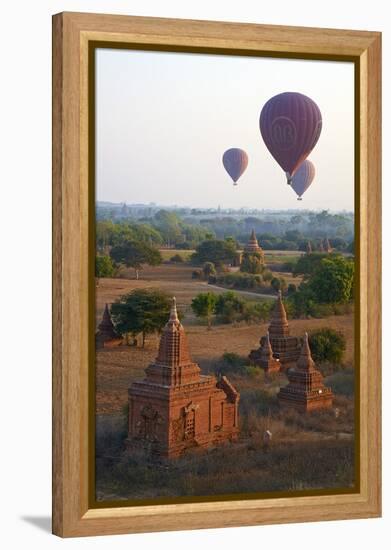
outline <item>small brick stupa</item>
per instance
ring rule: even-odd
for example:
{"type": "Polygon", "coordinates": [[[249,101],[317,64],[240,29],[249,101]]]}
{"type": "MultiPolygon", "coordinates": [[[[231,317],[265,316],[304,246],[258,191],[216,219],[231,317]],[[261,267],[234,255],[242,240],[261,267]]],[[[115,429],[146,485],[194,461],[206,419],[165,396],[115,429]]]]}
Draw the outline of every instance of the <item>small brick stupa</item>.
{"type": "Polygon", "coordinates": [[[306,254],[311,254],[312,252],[312,246],[310,241],[308,241],[306,245],[306,254]]]}
{"type": "MultiPolygon", "coordinates": [[[[300,339],[290,335],[288,322],[284,305],[282,299],[281,291],[280,290],[272,313],[271,320],[268,331],[269,332],[270,342],[273,352],[273,357],[279,360],[282,370],[295,365],[300,353],[300,339]]],[[[260,348],[251,351],[249,355],[250,360],[255,364],[261,366],[262,348],[265,338],[263,336],[260,341],[260,348]]]]}
{"type": "Polygon", "coordinates": [[[312,358],[308,340],[308,334],[305,333],[299,359],[296,367],[288,370],[287,375],[289,382],[287,386],[281,388],[278,394],[280,405],[292,407],[302,412],[332,408],[333,395],[330,388],[324,386],[322,374],[315,368],[315,364],[312,358]]]}
{"type": "Polygon", "coordinates": [[[270,340],[269,332],[267,332],[266,336],[263,340],[262,345],[260,351],[259,366],[264,370],[266,374],[271,374],[279,372],[281,369],[281,365],[279,360],[274,358],[270,340]]]}
{"type": "Polygon", "coordinates": [[[102,318],[95,336],[96,340],[96,348],[112,347],[120,345],[123,341],[122,336],[117,333],[113,324],[109,310],[108,304],[106,302],[102,318]]]}
{"type": "Polygon", "coordinates": [[[248,242],[245,246],[244,249],[244,253],[251,254],[259,254],[263,257],[264,256],[264,252],[262,248],[259,245],[254,229],[253,228],[248,242]]]}
{"type": "Polygon", "coordinates": [[[135,447],[141,447],[154,454],[169,458],[179,456],[187,449],[193,447],[204,447],[237,438],[239,429],[238,415],[239,394],[224,375],[219,381],[213,376],[201,376],[199,366],[191,360],[186,335],[177,315],[175,300],[174,298],[169,319],[162,332],[157,358],[146,370],[146,378],[142,381],[134,382],[129,389],[129,424],[127,444],[129,452],[135,447]]]}

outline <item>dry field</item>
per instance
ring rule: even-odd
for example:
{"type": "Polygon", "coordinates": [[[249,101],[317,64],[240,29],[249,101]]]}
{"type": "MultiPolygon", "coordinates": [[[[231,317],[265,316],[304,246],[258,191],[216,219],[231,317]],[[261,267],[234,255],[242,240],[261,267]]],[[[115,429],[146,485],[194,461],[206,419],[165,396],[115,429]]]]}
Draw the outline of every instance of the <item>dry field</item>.
{"type": "MultiPolygon", "coordinates": [[[[176,297],[178,307],[185,316],[185,324],[195,321],[190,305],[193,298],[197,293],[212,291],[216,293],[223,293],[227,290],[213,285],[208,285],[206,282],[192,279],[192,274],[194,267],[178,264],[163,264],[156,267],[149,267],[141,271],[139,280],[135,280],[133,270],[124,270],[121,272],[122,278],[108,279],[102,278],[100,280],[96,295],[96,319],[99,323],[106,302],[110,304],[122,295],[128,293],[134,289],[147,288],[158,288],[166,292],[170,295],[176,297]]],[[[258,300],[271,299],[270,296],[262,296],[257,294],[238,290],[234,291],[248,299],[258,300]]]]}
{"type": "MultiPolygon", "coordinates": [[[[188,453],[176,461],[157,460],[142,454],[124,455],[124,439],[127,433],[127,391],[132,381],[143,378],[145,368],[157,355],[158,336],[149,336],[145,348],[122,346],[97,351],[96,367],[96,496],[98,501],[130,499],[151,499],[152,503],[156,497],[200,496],[207,495],[281,491],[298,491],[309,489],[351,487],[354,482],[354,404],[352,396],[339,392],[334,399],[334,407],[338,407],[340,414],[336,418],[334,409],[306,415],[280,410],[276,394],[279,387],[287,382],[285,375],[269,380],[258,370],[227,375],[240,393],[240,437],[238,442],[209,449],[205,452],[188,453]],[[262,437],[267,428],[274,434],[271,449],[265,452],[262,437]]],[[[187,265],[164,264],[157,267],[149,267],[141,272],[141,279],[136,282],[132,270],[125,270],[120,279],[102,279],[96,290],[97,309],[96,316],[97,323],[101,318],[104,305],[137,288],[159,288],[176,297],[181,311],[193,360],[199,363],[204,372],[208,372],[226,351],[246,357],[251,349],[258,347],[260,338],[267,330],[268,323],[216,325],[210,331],[193,316],[190,305],[192,298],[200,292],[212,291],[220,294],[226,290],[191,278],[193,268],[187,265]]],[[[331,327],[344,333],[348,344],[343,362],[353,365],[353,314],[322,319],[290,321],[291,334],[300,336],[306,331],[324,327],[331,327]]],[[[248,299],[263,301],[271,298],[243,291],[234,291],[248,299]]]]}
{"type": "MultiPolygon", "coordinates": [[[[157,267],[151,267],[142,271],[140,280],[122,278],[118,279],[101,279],[96,293],[97,305],[96,318],[99,323],[106,302],[111,303],[120,296],[136,288],[159,288],[176,297],[179,309],[184,313],[183,323],[188,337],[192,358],[205,370],[225,352],[233,352],[246,357],[250,350],[258,346],[259,338],[266,333],[267,323],[252,325],[243,324],[214,326],[211,331],[207,331],[205,325],[200,325],[191,312],[190,305],[192,299],[197,293],[212,290],[206,283],[191,279],[192,267],[164,264],[157,267]]],[[[123,346],[97,352],[96,391],[97,414],[113,414],[122,412],[127,403],[127,390],[132,381],[143,377],[145,368],[157,356],[158,336],[150,336],[147,340],[145,349],[123,346]]],[[[290,325],[292,334],[301,336],[306,331],[328,326],[340,331],[346,336],[347,346],[344,361],[349,364],[353,363],[353,314],[322,319],[300,320],[291,320],[290,325]]],[[[226,290],[213,287],[213,292],[223,292],[226,290]]],[[[133,278],[133,271],[127,271],[125,275],[133,278]]],[[[253,295],[253,300],[264,300],[258,295],[253,295]]],[[[250,293],[243,293],[248,300],[250,293]]]]}

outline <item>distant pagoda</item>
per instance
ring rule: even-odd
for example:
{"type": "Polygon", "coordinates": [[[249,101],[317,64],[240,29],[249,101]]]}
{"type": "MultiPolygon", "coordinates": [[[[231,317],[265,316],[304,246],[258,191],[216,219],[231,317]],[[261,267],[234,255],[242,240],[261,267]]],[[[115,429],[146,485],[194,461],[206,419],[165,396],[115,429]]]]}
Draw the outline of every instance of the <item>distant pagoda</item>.
{"type": "Polygon", "coordinates": [[[204,447],[237,438],[239,430],[238,414],[239,394],[224,375],[218,380],[213,376],[201,374],[200,367],[192,361],[185,332],[178,318],[174,297],[169,319],[162,332],[157,356],[154,362],[146,368],[144,380],[133,382],[129,390],[129,417],[128,436],[126,443],[129,453],[136,447],[140,447],[153,454],[169,458],[179,456],[188,449],[194,447],[204,447]]]}
{"type": "Polygon", "coordinates": [[[280,361],[274,358],[270,340],[269,332],[267,332],[266,336],[263,340],[262,345],[260,349],[259,362],[259,366],[264,370],[266,374],[270,374],[275,373],[280,371],[281,367],[280,361]]]}
{"type": "Polygon", "coordinates": [[[108,304],[106,302],[102,318],[95,336],[96,340],[96,344],[97,348],[108,347],[112,347],[121,344],[123,340],[121,335],[119,335],[116,331],[110,315],[108,304]]]}
{"type": "Polygon", "coordinates": [[[263,249],[260,247],[255,233],[255,229],[252,229],[250,237],[248,241],[248,242],[244,248],[244,253],[253,254],[260,254],[262,257],[264,254],[263,249]]]}
{"type": "MultiPolygon", "coordinates": [[[[286,312],[282,299],[282,293],[278,290],[278,296],[272,314],[268,331],[274,358],[279,360],[282,369],[285,369],[295,364],[300,354],[300,339],[290,335],[286,312]]],[[[262,351],[262,347],[264,343],[265,337],[261,337],[260,346],[257,350],[252,350],[249,355],[250,360],[255,364],[261,366],[262,351]]]]}
{"type": "Polygon", "coordinates": [[[327,409],[332,407],[333,397],[332,390],[324,385],[322,374],[318,371],[312,358],[308,340],[308,334],[305,333],[299,359],[295,368],[292,368],[287,371],[287,375],[289,382],[287,386],[280,388],[278,395],[280,405],[294,408],[301,412],[305,412],[322,409],[327,409]]]}

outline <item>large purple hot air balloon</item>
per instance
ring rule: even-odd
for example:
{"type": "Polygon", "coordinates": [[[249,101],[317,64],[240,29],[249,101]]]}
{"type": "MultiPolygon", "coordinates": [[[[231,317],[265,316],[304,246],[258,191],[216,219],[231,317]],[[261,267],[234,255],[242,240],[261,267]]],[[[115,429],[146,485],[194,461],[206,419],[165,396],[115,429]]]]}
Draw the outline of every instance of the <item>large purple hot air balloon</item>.
{"type": "Polygon", "coordinates": [[[319,138],[322,127],[322,119],[320,110],[312,99],[300,93],[294,92],[284,92],[269,99],[262,109],[260,116],[260,129],[263,140],[273,157],[286,173],[288,183],[290,184],[293,176],[298,168],[314,148],[319,138]]]}
{"type": "Polygon", "coordinates": [[[312,162],[306,159],[298,168],[293,176],[291,185],[293,189],[298,196],[298,200],[302,200],[302,196],[309,187],[313,181],[315,176],[315,168],[312,162]]]}
{"type": "Polygon", "coordinates": [[[248,158],[247,153],[243,150],[239,148],[230,148],[223,153],[222,161],[225,168],[228,173],[232,179],[235,185],[237,185],[237,181],[247,168],[248,162],[248,158]]]}

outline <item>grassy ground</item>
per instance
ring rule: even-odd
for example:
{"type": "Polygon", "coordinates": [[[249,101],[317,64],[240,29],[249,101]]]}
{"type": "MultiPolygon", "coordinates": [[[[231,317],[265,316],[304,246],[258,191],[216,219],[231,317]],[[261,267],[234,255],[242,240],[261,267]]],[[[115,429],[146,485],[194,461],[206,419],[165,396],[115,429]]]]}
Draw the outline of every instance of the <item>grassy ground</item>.
{"type": "Polygon", "coordinates": [[[354,483],[353,399],[336,393],[333,406],[339,408],[339,417],[334,414],[335,409],[305,415],[292,411],[279,410],[276,394],[281,381],[275,380],[267,383],[261,375],[250,380],[248,376],[230,376],[231,380],[241,392],[240,413],[240,437],[238,442],[206,450],[190,452],[175,461],[152,460],[142,452],[133,452],[129,455],[124,454],[124,440],[126,436],[126,414],[97,415],[97,500],[144,499],[158,497],[195,496],[276,491],[298,491],[306,489],[348,487],[354,483]],[[261,436],[267,428],[273,435],[270,447],[265,450],[261,436]]]}
{"type": "Polygon", "coordinates": [[[342,488],[351,487],[354,483],[354,443],[349,439],[330,439],[321,441],[304,441],[273,445],[267,453],[259,443],[236,443],[209,450],[200,454],[190,453],[177,460],[154,462],[141,453],[125,458],[121,457],[97,458],[97,482],[96,495],[98,501],[129,499],[149,499],[163,497],[200,496],[281,491],[299,491],[307,489],[342,488]],[[320,466],[314,469],[314,463],[320,466]]]}

